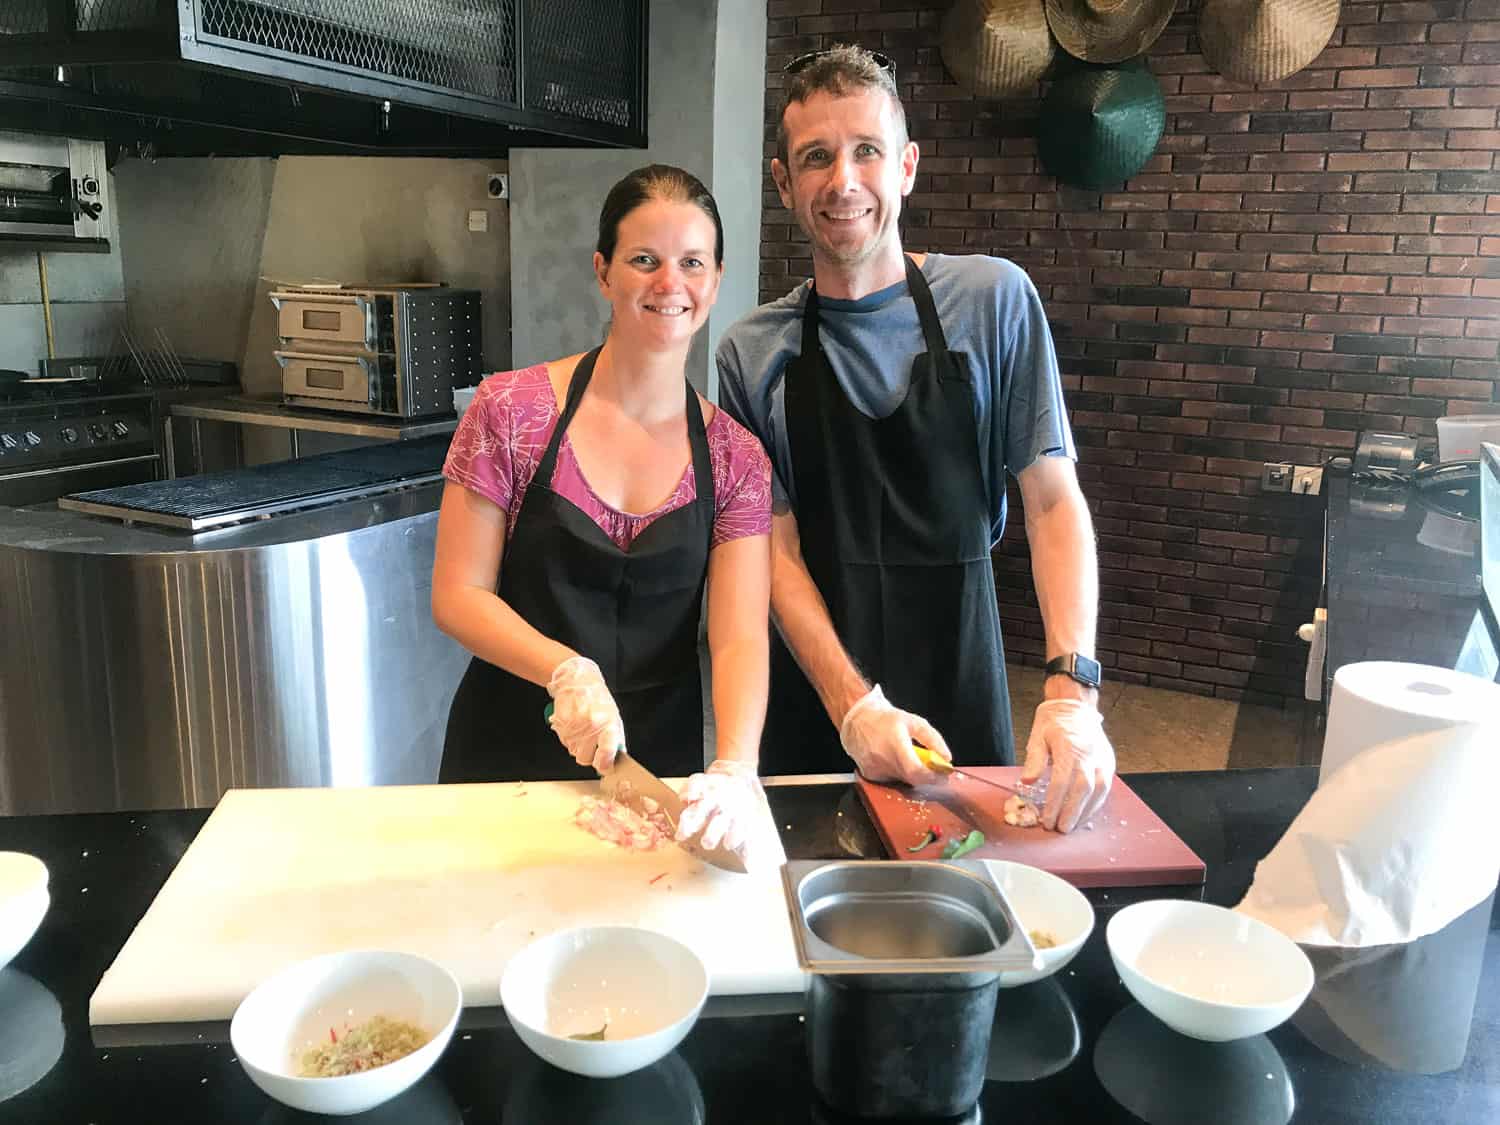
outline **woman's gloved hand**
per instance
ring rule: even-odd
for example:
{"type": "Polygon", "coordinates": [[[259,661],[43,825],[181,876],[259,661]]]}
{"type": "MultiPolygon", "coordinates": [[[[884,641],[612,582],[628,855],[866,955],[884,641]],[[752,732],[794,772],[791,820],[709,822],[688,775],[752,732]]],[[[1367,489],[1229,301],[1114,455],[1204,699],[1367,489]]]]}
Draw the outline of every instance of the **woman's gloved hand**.
{"type": "Polygon", "coordinates": [[[582,656],[575,656],[560,663],[553,671],[546,688],[553,701],[546,720],[576,761],[583,766],[591,766],[602,775],[611,768],[616,754],[625,751],[625,740],[622,720],[617,706],[596,663],[582,656]]]}
{"type": "Polygon", "coordinates": [[[676,835],[678,841],[688,841],[701,832],[698,842],[706,849],[722,847],[740,855],[749,870],[755,870],[758,862],[768,859],[765,841],[757,840],[756,825],[764,799],[755,763],[717,758],[706,771],[689,777],[681,793],[684,803],[676,835]]]}
{"type": "Polygon", "coordinates": [[[854,762],[862,775],[872,781],[897,780],[916,786],[937,783],[941,775],[924,765],[913,748],[913,742],[919,743],[935,756],[951,760],[951,753],[941,735],[922,717],[895,707],[884,696],[880,686],[876,685],[847,711],[840,726],[841,745],[854,762]]]}
{"type": "Polygon", "coordinates": [[[1049,773],[1041,822],[1044,827],[1065,833],[1088,821],[1103,804],[1108,795],[1116,769],[1115,753],[1102,728],[1102,717],[1095,707],[1074,698],[1043,701],[1036,710],[1020,780],[1025,784],[1035,783],[1045,772],[1049,773]]]}

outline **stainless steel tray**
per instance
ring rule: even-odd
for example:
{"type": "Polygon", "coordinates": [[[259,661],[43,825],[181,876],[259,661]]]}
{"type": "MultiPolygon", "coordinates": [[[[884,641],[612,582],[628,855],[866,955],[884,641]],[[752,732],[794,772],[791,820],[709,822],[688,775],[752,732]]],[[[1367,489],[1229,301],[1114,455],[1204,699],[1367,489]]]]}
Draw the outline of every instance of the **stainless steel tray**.
{"type": "Polygon", "coordinates": [[[916,973],[992,972],[1040,968],[1039,956],[984,860],[944,861],[792,861],[783,867],[783,883],[799,960],[805,969],[820,974],[863,973],[901,974],[916,973]]]}

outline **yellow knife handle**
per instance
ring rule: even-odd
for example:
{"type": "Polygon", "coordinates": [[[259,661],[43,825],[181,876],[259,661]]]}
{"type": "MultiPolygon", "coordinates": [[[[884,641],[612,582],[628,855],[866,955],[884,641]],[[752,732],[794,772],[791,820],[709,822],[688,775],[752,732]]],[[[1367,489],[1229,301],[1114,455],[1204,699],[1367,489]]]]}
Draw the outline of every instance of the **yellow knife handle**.
{"type": "Polygon", "coordinates": [[[953,773],[955,768],[949,760],[923,746],[919,743],[913,742],[912,747],[914,752],[921,763],[926,767],[939,773],[953,773]]]}

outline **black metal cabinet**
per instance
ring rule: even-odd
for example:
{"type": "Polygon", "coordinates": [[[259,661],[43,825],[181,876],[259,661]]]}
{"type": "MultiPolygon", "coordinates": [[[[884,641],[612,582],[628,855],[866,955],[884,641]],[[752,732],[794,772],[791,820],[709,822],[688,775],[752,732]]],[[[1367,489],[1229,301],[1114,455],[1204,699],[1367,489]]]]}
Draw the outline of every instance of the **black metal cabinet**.
{"type": "Polygon", "coordinates": [[[0,126],[152,145],[162,155],[306,152],[447,154],[503,152],[513,145],[644,146],[647,0],[8,0],[0,6],[0,126]]]}

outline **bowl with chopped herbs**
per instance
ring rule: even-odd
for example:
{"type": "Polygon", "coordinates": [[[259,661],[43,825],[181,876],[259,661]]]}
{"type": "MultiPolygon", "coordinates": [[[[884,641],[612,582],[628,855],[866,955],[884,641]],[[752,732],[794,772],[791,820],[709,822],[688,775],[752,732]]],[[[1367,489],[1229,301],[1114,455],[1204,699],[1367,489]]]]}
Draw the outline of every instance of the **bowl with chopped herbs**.
{"type": "Polygon", "coordinates": [[[388,951],[350,951],[324,955],[290,965],[261,983],[240,1005],[231,1021],[230,1038],[237,1058],[253,1082],[269,1096],[293,1108],[312,1113],[344,1115],[366,1111],[401,1094],[421,1079],[441,1055],[454,1031],[463,1001],[457,980],[444,967],[417,955],[388,951]]]}
{"type": "Polygon", "coordinates": [[[500,993],[506,1015],[523,1043],[549,1064],[591,1078],[616,1078],[650,1065],[673,1051],[695,1024],[708,994],[709,978],[704,962],[690,947],[666,935],[640,927],[605,925],[562,930],[537,939],[514,955],[503,972],[500,993]]]}
{"type": "Polygon", "coordinates": [[[984,861],[992,876],[1002,889],[1013,911],[1042,959],[1042,968],[1001,972],[1001,988],[1013,987],[1045,978],[1066,966],[1080,950],[1093,929],[1095,921],[1093,908],[1081,891],[1057,876],[1034,866],[1000,860],[984,861]]]}

